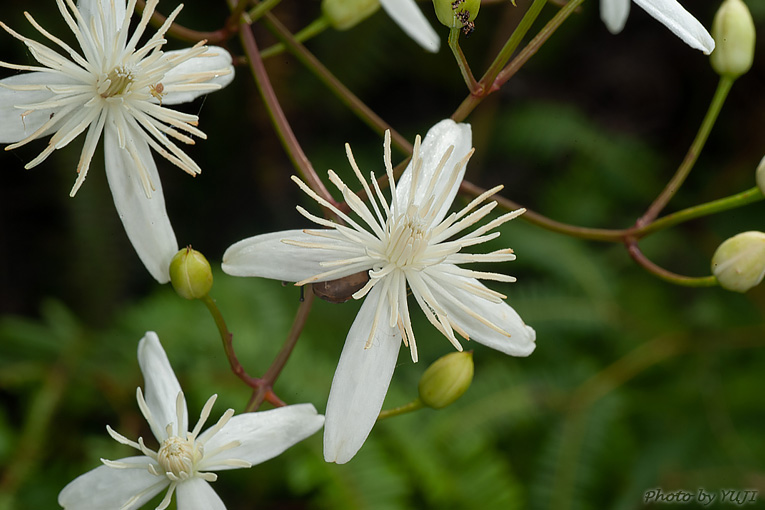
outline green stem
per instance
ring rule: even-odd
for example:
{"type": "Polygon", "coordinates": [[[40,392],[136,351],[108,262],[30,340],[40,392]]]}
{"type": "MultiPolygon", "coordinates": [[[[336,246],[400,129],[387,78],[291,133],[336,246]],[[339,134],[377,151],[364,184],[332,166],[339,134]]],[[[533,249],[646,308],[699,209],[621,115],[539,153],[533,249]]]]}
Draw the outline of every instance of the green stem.
{"type": "Polygon", "coordinates": [[[385,130],[390,130],[391,134],[392,144],[405,154],[411,154],[413,148],[411,144],[380,117],[368,107],[339,80],[303,45],[273,16],[269,14],[265,17],[268,28],[286,45],[287,49],[323,83],[342,102],[361,120],[381,136],[384,134],[385,130]]]}
{"type": "Polygon", "coordinates": [[[483,89],[488,91],[495,84],[495,80],[500,72],[517,48],[546,4],[548,0],[535,0],[516,28],[482,78],[481,83],[483,89]]]}
{"type": "Polygon", "coordinates": [[[640,226],[651,222],[655,219],[684,182],[694,165],[718,116],[724,102],[734,82],[733,78],[722,76],[705,117],[694,140],[689,149],[683,161],[672,178],[661,193],[654,201],[637,223],[640,226]]]}
{"type": "MultiPolygon", "coordinates": [[[[319,195],[332,204],[337,204],[316,173],[307,157],[303,151],[280,105],[261,58],[250,26],[243,22],[240,27],[240,38],[244,47],[255,81],[276,131],[291,161],[304,181],[319,195]]],[[[328,208],[324,208],[326,217],[334,216],[328,208]]]]}
{"type": "MultiPolygon", "coordinates": [[[[282,1],[280,0],[264,0],[247,12],[248,22],[250,24],[254,23],[267,13],[268,13],[282,1]]],[[[248,2],[241,2],[245,4],[248,2]]]]}
{"type": "Polygon", "coordinates": [[[704,277],[690,277],[674,273],[663,268],[650,261],[642,252],[639,248],[636,240],[630,239],[625,243],[629,254],[637,264],[644,268],[650,273],[670,283],[683,286],[692,287],[709,287],[718,285],[716,278],[712,275],[704,277]]]}
{"type": "Polygon", "coordinates": [[[310,286],[305,286],[304,296],[300,304],[288,336],[284,344],[262,378],[264,384],[255,390],[251,399],[246,408],[245,412],[251,412],[257,410],[262,403],[267,397],[268,391],[273,385],[286,364],[302,332],[312,307],[314,296],[310,286]]]}
{"type": "MultiPolygon", "coordinates": [[[[293,36],[294,40],[301,43],[321,33],[330,26],[328,20],[322,16],[312,22],[293,36]]],[[[283,43],[278,43],[265,49],[261,53],[261,58],[266,59],[281,53],[287,49],[287,46],[283,43]]]]}
{"type": "Polygon", "coordinates": [[[381,411],[377,419],[379,421],[388,418],[405,414],[411,412],[416,411],[424,407],[424,405],[421,400],[418,398],[413,401],[407,404],[392,409],[386,410],[381,411]]]}
{"type": "Polygon", "coordinates": [[[658,219],[638,229],[630,231],[642,237],[657,231],[665,229],[692,219],[732,209],[763,200],[765,197],[757,186],[734,195],[684,209],[658,219]]]}
{"type": "Polygon", "coordinates": [[[219,331],[223,345],[224,351],[229,362],[232,372],[241,380],[246,384],[256,390],[266,386],[264,398],[277,407],[286,405],[272,390],[267,380],[249,376],[237,358],[233,345],[233,335],[228,329],[221,312],[214,300],[208,295],[201,299],[210,312],[219,331]]]}
{"type": "Polygon", "coordinates": [[[478,83],[475,79],[468,63],[459,45],[460,28],[451,27],[448,39],[448,44],[456,60],[461,73],[470,93],[476,95],[480,95],[482,92],[479,87],[478,83]]]}

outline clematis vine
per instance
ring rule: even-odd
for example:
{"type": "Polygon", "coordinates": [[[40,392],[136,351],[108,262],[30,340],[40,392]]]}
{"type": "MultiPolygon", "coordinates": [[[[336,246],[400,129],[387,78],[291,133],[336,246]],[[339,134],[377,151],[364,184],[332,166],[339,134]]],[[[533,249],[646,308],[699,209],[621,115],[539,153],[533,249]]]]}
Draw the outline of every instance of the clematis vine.
{"type": "MultiPolygon", "coordinates": [[[[715,42],[709,33],[699,21],[687,11],[675,0],[634,0],[635,3],[668,28],[688,45],[695,49],[700,50],[705,54],[709,54],[715,49],[715,42]]],[[[601,18],[610,32],[615,34],[621,32],[625,25],[629,13],[631,0],[600,0],[600,8],[601,18]]]]}
{"type": "Polygon", "coordinates": [[[322,427],[324,419],[311,404],[292,405],[267,411],[234,416],[234,409],[228,409],[216,424],[203,432],[201,430],[209,416],[217,396],[213,395],[204,406],[198,422],[192,431],[188,431],[188,410],[180,386],[156,334],[148,331],[138,346],[138,359],[145,381],[145,397],[139,386],[137,390],[138,404],[160,446],[156,451],[149,448],[142,438],[132,441],[107,426],[108,434],[118,442],[133,447],[142,454],[113,461],[102,459],[104,465],[80,476],[66,486],[59,495],[59,504],[69,510],[130,510],[139,508],[164,490],[168,489],[157,510],[167,509],[175,492],[178,510],[225,510],[225,505],[209,484],[217,479],[216,471],[250,467],[275,457],[290,447],[313,434],[322,427]]]}
{"type": "Polygon", "coordinates": [[[30,170],[85,132],[85,140],[77,167],[77,177],[69,196],[74,196],[84,182],[99,140],[103,134],[106,173],[118,214],[139,257],[153,277],[161,283],[169,281],[168,266],[179,246],[166,212],[159,175],[151,153],[152,149],[189,174],[196,175],[202,170],[173,140],[193,145],[192,135],[203,139],[207,136],[197,128],[199,117],[172,110],[166,106],[190,101],[199,96],[219,89],[231,82],[234,75],[231,56],[222,48],[204,46],[203,42],[184,50],[163,52],[164,35],[181,10],[181,5],[173,11],[159,30],[141,46],[139,42],[159,1],[149,0],[134,31],[129,33],[129,25],[137,0],[80,0],[76,6],[72,0],[56,0],[57,7],[80,47],[78,51],[39,25],[29,13],[24,14],[34,28],[53,44],[53,48],[19,34],[0,21],[3,30],[25,44],[39,65],[24,65],[0,62],[0,67],[26,72],[0,80],[0,143],[10,143],[5,150],[11,150],[43,137],[51,135],[46,148],[24,167],[30,170]]]}
{"type": "Polygon", "coordinates": [[[456,334],[513,356],[528,356],[535,348],[535,333],[504,300],[505,296],[484,286],[478,279],[506,282],[516,281],[512,276],[463,268],[461,264],[511,261],[516,258],[510,248],[483,254],[466,253],[462,250],[498,238],[495,228],[525,212],[521,210],[509,212],[468,233],[463,232],[489,214],[498,204],[484,201],[503,187],[497,186],[473,200],[459,212],[448,214],[473,151],[470,126],[445,119],[431,128],[423,141],[416,138],[412,160],[397,184],[394,180],[391,156],[390,133],[385,134],[384,161],[392,198],[388,204],[372,172],[369,181],[362,175],[347,144],[345,149],[352,168],[372,204],[366,206],[331,169],[328,175],[360,222],[331,205],[296,178],[292,178],[307,195],[342,219],[344,225],[318,217],[298,206],[298,212],[324,229],[284,231],[256,236],[231,245],[223,256],[223,271],[236,276],[257,276],[306,284],[333,280],[364,272],[369,280],[351,297],[365,300],[350,329],[333,380],[327,405],[324,444],[325,460],[340,463],[348,462],[362,446],[379,414],[390,383],[402,341],[409,348],[413,362],[419,358],[410,317],[408,291],[432,325],[459,350],[463,350],[456,334]]]}

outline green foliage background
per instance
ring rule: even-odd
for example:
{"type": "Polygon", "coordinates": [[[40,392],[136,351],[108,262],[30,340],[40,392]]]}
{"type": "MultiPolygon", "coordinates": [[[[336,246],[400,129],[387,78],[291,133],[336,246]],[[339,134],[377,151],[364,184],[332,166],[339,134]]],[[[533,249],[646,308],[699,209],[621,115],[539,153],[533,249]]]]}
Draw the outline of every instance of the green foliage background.
{"type": "MultiPolygon", "coordinates": [[[[718,289],[679,289],[654,278],[632,263],[622,246],[567,239],[516,220],[504,226],[495,247],[513,246],[519,259],[502,270],[519,277],[512,286],[494,285],[538,332],[538,349],[527,359],[509,358],[476,344],[474,384],[463,398],[442,411],[425,410],[379,423],[358,455],[346,466],[323,463],[320,433],[264,465],[224,473],[214,485],[229,509],[624,509],[642,508],[646,490],[759,490],[758,508],[765,506],[765,404],[760,390],[765,372],[765,290],[758,288],[743,296],[718,289]]],[[[122,233],[97,156],[87,182],[74,200],[66,198],[79,154],[78,141],[29,173],[22,168],[43,146],[39,142],[4,155],[0,231],[0,508],[56,508],[56,495],[68,481],[99,464],[99,458],[118,458],[131,453],[106,435],[107,423],[127,437],[151,437],[135,403],[135,388],[143,383],[135,356],[138,341],[148,329],[158,332],[195,415],[212,392],[220,395],[213,414],[244,407],[250,393],[230,372],[212,321],[200,303],[180,300],[168,286],[154,286],[122,233]]],[[[597,2],[588,2],[514,79],[470,115],[477,151],[465,178],[485,187],[505,183],[503,194],[555,219],[582,225],[619,228],[631,225],[670,178],[694,135],[717,81],[704,56],[691,50],[634,5],[625,33],[611,37],[598,21],[597,2]]],[[[228,244],[253,234],[305,225],[293,205],[308,202],[287,178],[294,172],[275,137],[246,67],[240,67],[233,85],[183,108],[199,115],[209,139],[188,149],[205,171],[193,180],[157,157],[169,210],[180,244],[194,244],[216,265],[228,244]]],[[[423,53],[381,12],[353,31],[325,33],[307,45],[351,89],[409,139],[450,114],[466,94],[447,47],[435,56],[423,53]]],[[[764,48],[760,42],[754,69],[737,82],[695,171],[669,207],[670,211],[748,189],[765,145],[764,48]]],[[[268,61],[269,72],[293,128],[317,171],[333,167],[342,177],[351,176],[341,144],[351,142],[362,170],[382,171],[380,140],[348,112],[294,58],[282,55],[268,61]]],[[[213,292],[234,335],[238,357],[252,375],[264,372],[286,336],[298,303],[299,290],[273,281],[232,278],[216,270],[213,292]]],[[[275,389],[288,403],[311,402],[322,412],[341,347],[359,304],[332,305],[318,300],[301,339],[275,389]]],[[[765,206],[759,203],[651,236],[640,244],[649,257],[671,270],[692,275],[708,275],[710,257],[721,240],[744,230],[765,230],[765,206]]],[[[419,314],[414,318],[421,362],[415,366],[403,351],[386,402],[387,409],[415,398],[417,380],[428,364],[452,348],[419,314]]],[[[483,6],[476,33],[461,44],[477,73],[487,63],[528,3],[519,0],[517,9],[508,4],[483,6]]],[[[66,31],[50,0],[3,3],[0,19],[31,36],[20,13],[26,9],[57,35],[66,31]]],[[[225,19],[225,4],[189,1],[179,22],[210,31],[225,19]]],[[[275,13],[295,31],[319,12],[318,2],[284,0],[275,13]]],[[[3,61],[31,62],[22,45],[6,36],[0,37],[3,61]]],[[[717,2],[684,2],[709,27],[717,2]]],[[[749,1],[759,30],[765,23],[764,5],[749,1]]],[[[258,27],[258,42],[267,47],[271,35],[258,27]]],[[[541,18],[551,17],[557,7],[548,5],[541,18]]],[[[159,9],[168,13],[174,5],[164,0],[159,9]]],[[[230,51],[242,54],[234,39],[230,51]]]]}

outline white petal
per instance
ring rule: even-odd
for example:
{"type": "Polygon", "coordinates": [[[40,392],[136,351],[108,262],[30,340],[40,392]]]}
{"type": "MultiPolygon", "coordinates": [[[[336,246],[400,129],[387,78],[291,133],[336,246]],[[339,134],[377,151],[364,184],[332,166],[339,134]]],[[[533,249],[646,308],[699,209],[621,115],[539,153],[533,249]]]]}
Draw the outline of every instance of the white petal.
{"type": "MultiPolygon", "coordinates": [[[[321,266],[321,262],[340,260],[353,256],[343,251],[301,247],[283,243],[284,239],[301,242],[328,244],[342,249],[344,244],[333,240],[308,234],[301,230],[288,230],[255,236],[238,242],[229,247],[223,255],[222,269],[228,274],[235,276],[261,277],[285,281],[297,282],[328,271],[328,268],[321,266]]],[[[358,268],[350,268],[348,274],[337,274],[330,279],[335,279],[358,272],[358,268]]]]}
{"type": "MultiPolygon", "coordinates": [[[[167,437],[165,429],[167,424],[172,423],[178,424],[176,409],[176,400],[181,388],[164,350],[161,345],[157,335],[153,332],[147,332],[138,345],[138,361],[145,380],[145,389],[144,394],[147,405],[156,423],[151,425],[153,434],[160,442],[167,437]]],[[[186,432],[188,421],[188,412],[184,398],[182,409],[183,417],[182,432],[186,432]]]]}
{"type": "Polygon", "coordinates": [[[613,34],[617,34],[622,31],[626,23],[629,13],[631,0],[600,0],[600,16],[609,31],[613,34]]]}
{"type": "MultiPolygon", "coordinates": [[[[482,283],[475,279],[448,274],[445,280],[448,284],[443,287],[431,286],[429,287],[438,301],[446,311],[450,319],[456,322],[469,335],[470,339],[509,355],[518,356],[527,356],[534,351],[536,335],[534,329],[526,325],[514,309],[504,302],[494,303],[479,297],[459,287],[462,282],[481,287],[485,287],[482,283]],[[511,335],[509,337],[493,329],[471,316],[463,309],[445,296],[446,292],[469,309],[511,335]]],[[[434,279],[439,277],[433,272],[434,279]]]]}
{"type": "MultiPolygon", "coordinates": [[[[206,55],[186,60],[166,73],[162,83],[166,86],[172,83],[184,83],[184,75],[219,70],[227,70],[228,74],[217,74],[210,79],[198,83],[213,83],[225,88],[233,79],[235,74],[231,55],[224,48],[209,46],[206,55]]],[[[182,92],[169,92],[162,97],[162,105],[170,105],[188,102],[208,92],[204,91],[184,91],[182,92]]],[[[166,56],[188,52],[189,49],[164,52],[166,56]]]]}
{"type": "Polygon", "coordinates": [[[372,344],[368,350],[364,348],[368,338],[378,303],[381,298],[381,285],[377,284],[368,294],[348,334],[333,380],[327,405],[324,438],[324,457],[327,462],[347,463],[361,447],[372,429],[382,407],[392,377],[401,343],[401,336],[397,328],[390,328],[388,324],[390,310],[386,300],[383,307],[372,344]]]}
{"type": "Polygon", "coordinates": [[[208,482],[200,478],[193,478],[178,485],[176,489],[177,506],[178,510],[227,510],[223,502],[208,482]]]}
{"type": "Polygon", "coordinates": [[[406,33],[426,50],[432,52],[437,52],[440,47],[440,38],[417,6],[414,0],[380,0],[381,5],[386,12],[406,33]]]}
{"type": "MultiPolygon", "coordinates": [[[[443,172],[450,173],[454,167],[472,148],[472,132],[470,124],[462,123],[456,123],[450,119],[444,119],[430,128],[420,147],[420,157],[422,161],[422,176],[418,178],[415,203],[422,203],[428,184],[444,154],[451,145],[455,147],[444,168],[443,172]]],[[[396,208],[401,208],[407,199],[409,189],[412,183],[412,163],[410,163],[396,185],[396,208]]],[[[464,175],[466,166],[462,166],[459,176],[446,196],[436,217],[434,224],[440,223],[447,214],[456,195],[464,175]]],[[[435,194],[440,194],[448,179],[439,179],[434,191],[435,194]]]]}
{"type": "Polygon", "coordinates": [[[676,0],[634,0],[636,4],[645,10],[653,17],[666,26],[692,48],[700,50],[709,55],[714,49],[715,43],[712,37],[700,22],[680,5],[676,0]]]}
{"type": "Polygon", "coordinates": [[[205,452],[211,452],[233,441],[239,442],[238,446],[223,451],[210,457],[206,456],[200,469],[204,471],[214,471],[232,469],[232,466],[215,463],[229,459],[245,460],[253,465],[258,464],[277,456],[295,444],[312,435],[323,426],[324,419],[311,404],[298,404],[255,413],[248,413],[232,417],[221,430],[208,440],[205,432],[198,438],[204,442],[205,452]]]}
{"type": "Polygon", "coordinates": [[[98,4],[100,2],[108,20],[110,15],[106,14],[112,11],[111,6],[114,5],[114,11],[116,24],[112,31],[121,26],[126,14],[126,0],[78,0],[77,7],[85,20],[89,23],[91,18],[95,17],[97,21],[97,26],[101,26],[98,4]]]}
{"type": "MultiPolygon", "coordinates": [[[[132,510],[140,507],[169,485],[169,480],[164,477],[158,477],[150,473],[145,469],[136,468],[132,469],[114,468],[103,465],[80,476],[71,482],[59,493],[58,504],[68,510],[119,510],[126,501],[139,494],[146,492],[125,510],[132,510]]],[[[134,464],[143,464],[151,460],[144,456],[121,458],[118,462],[134,464]]]]}
{"type": "Polygon", "coordinates": [[[141,134],[133,128],[129,128],[128,136],[132,137],[140,154],[140,158],[147,170],[155,189],[150,199],[147,198],[135,165],[127,150],[120,149],[116,129],[107,119],[104,137],[105,169],[116,208],[128,236],[139,257],[153,277],[162,284],[169,281],[169,265],[172,258],[178,250],[178,245],[165,208],[160,179],[148,145],[141,134]]]}
{"type": "MultiPolygon", "coordinates": [[[[27,112],[22,108],[16,108],[15,105],[26,105],[46,101],[56,95],[48,90],[21,91],[10,89],[0,86],[0,138],[0,143],[14,143],[21,140],[30,135],[50,119],[51,115],[57,112],[58,108],[38,110],[27,112]]],[[[1,80],[0,84],[11,85],[70,85],[79,82],[60,73],[30,72],[16,75],[1,80]]],[[[50,133],[49,131],[40,134],[38,138],[50,133]]]]}

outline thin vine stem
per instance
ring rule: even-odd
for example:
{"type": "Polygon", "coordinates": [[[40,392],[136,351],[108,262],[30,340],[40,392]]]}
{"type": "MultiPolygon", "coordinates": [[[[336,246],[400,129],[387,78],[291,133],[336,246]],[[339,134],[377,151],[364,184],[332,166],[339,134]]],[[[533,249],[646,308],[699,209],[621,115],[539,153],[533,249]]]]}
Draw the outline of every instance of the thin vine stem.
{"type": "Polygon", "coordinates": [[[413,412],[423,408],[424,406],[421,400],[418,398],[413,401],[407,404],[391,409],[381,411],[378,416],[377,421],[380,421],[387,418],[398,416],[411,412],[413,412]]]}
{"type": "MultiPolygon", "coordinates": [[[[204,40],[212,44],[219,44],[231,38],[236,32],[236,26],[233,30],[227,23],[223,28],[213,31],[198,31],[190,29],[174,22],[169,28],[166,34],[174,38],[185,42],[194,43],[204,40]]],[[[153,26],[160,27],[165,21],[167,17],[155,10],[150,18],[150,22],[153,26]]],[[[136,6],[139,12],[143,12],[145,5],[145,0],[137,0],[136,6]]]]}
{"type": "Polygon", "coordinates": [[[683,183],[692,169],[713,127],[726,98],[735,80],[727,76],[722,76],[720,80],[707,112],[695,138],[690,147],[683,161],[672,178],[660,194],[649,207],[646,212],[638,221],[638,226],[652,222],[671,199],[683,183]]]}
{"type": "MultiPolygon", "coordinates": [[[[328,19],[322,16],[318,18],[292,36],[294,40],[301,43],[312,38],[326,30],[330,25],[328,19]]],[[[287,46],[282,41],[261,51],[261,56],[263,59],[267,59],[277,55],[287,50],[287,46]]]]}
{"type": "Polygon", "coordinates": [[[470,93],[478,95],[482,94],[482,90],[475,78],[465,57],[459,45],[459,39],[461,28],[451,27],[448,39],[448,45],[454,56],[461,73],[470,93]]]}
{"type": "Polygon", "coordinates": [[[314,295],[309,284],[302,289],[304,289],[303,297],[286,340],[276,357],[266,371],[262,379],[263,383],[260,387],[256,388],[246,408],[246,413],[257,410],[267,396],[268,392],[275,382],[286,364],[303,330],[311,310],[314,299],[314,295]]]}
{"type": "Polygon", "coordinates": [[[643,254],[638,245],[637,240],[633,239],[628,239],[625,243],[629,254],[636,263],[655,276],[670,283],[682,286],[693,287],[709,287],[718,285],[717,279],[713,275],[702,277],[690,277],[678,274],[665,269],[659,266],[650,260],[643,254]]]}

